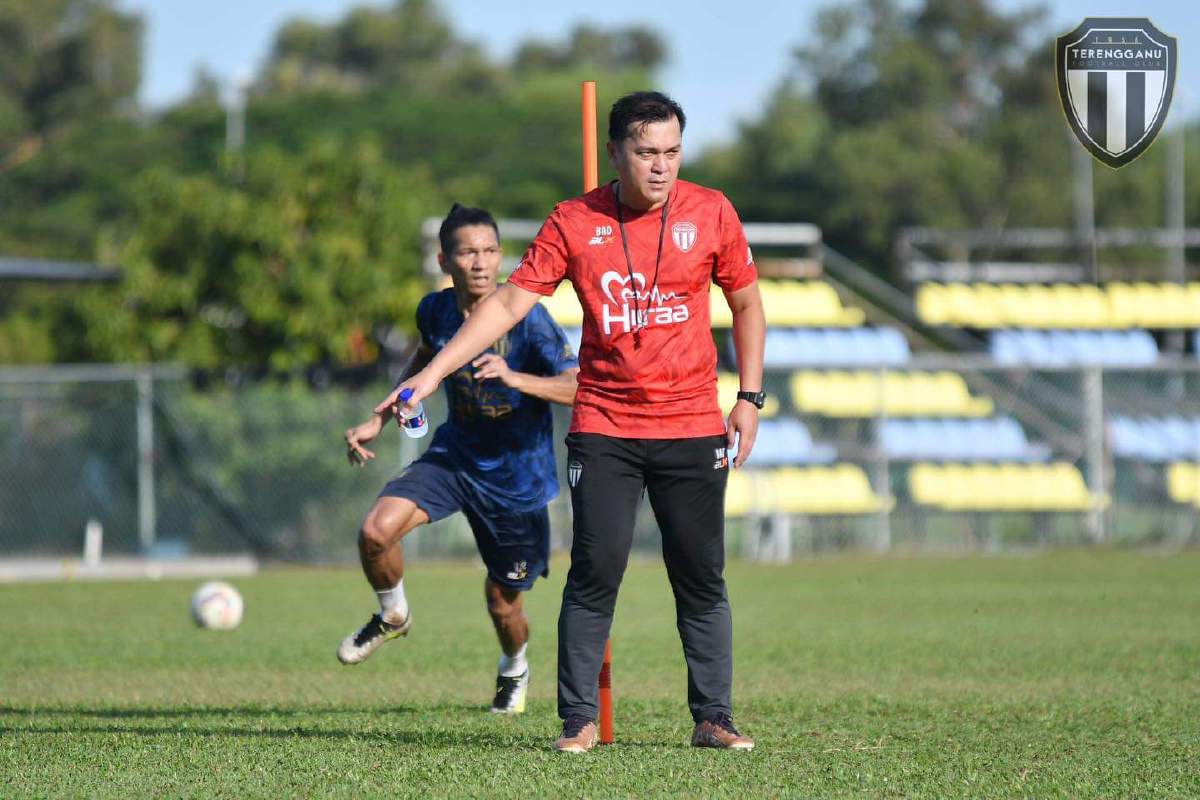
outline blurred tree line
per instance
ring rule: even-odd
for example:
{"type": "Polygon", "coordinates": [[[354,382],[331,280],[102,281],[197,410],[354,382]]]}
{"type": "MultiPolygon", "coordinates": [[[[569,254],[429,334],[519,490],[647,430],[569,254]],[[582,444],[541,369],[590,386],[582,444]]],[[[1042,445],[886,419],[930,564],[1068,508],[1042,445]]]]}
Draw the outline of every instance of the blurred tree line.
{"type": "MultiPolygon", "coordinates": [[[[199,73],[191,97],[154,115],[136,107],[143,24],[110,0],[10,0],[0,6],[0,254],[93,260],[121,267],[124,280],[113,286],[0,284],[0,362],[175,360],[206,368],[240,367],[286,370],[312,365],[370,364],[412,324],[412,312],[421,294],[419,222],[458,201],[490,207],[498,215],[538,218],[579,189],[578,84],[585,77],[599,80],[601,110],[626,91],[649,87],[668,56],[666,43],[650,30],[579,26],[564,41],[524,41],[507,60],[496,60],[462,37],[433,0],[400,0],[388,8],[356,8],[332,24],[293,19],[277,31],[270,56],[248,87],[244,149],[227,149],[225,89],[211,74],[199,73]]],[[[820,12],[760,114],[741,122],[735,142],[689,156],[684,176],[725,189],[747,220],[816,221],[832,244],[886,275],[893,237],[900,226],[983,227],[1071,225],[1070,136],[1058,105],[1050,56],[1053,36],[1043,9],[1004,14],[986,0],[843,0],[820,12]]],[[[1162,225],[1166,147],[1161,143],[1123,171],[1094,168],[1097,225],[1162,225]]],[[[1191,223],[1196,225],[1200,183],[1193,169],[1187,189],[1191,223]]],[[[1200,128],[1189,127],[1190,152],[1200,152],[1200,128]]]]}

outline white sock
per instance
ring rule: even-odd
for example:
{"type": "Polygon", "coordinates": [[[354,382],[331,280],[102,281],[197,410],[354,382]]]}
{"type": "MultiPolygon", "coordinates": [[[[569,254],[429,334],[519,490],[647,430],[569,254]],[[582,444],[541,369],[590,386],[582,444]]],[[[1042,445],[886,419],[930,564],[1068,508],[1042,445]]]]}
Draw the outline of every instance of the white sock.
{"type": "Polygon", "coordinates": [[[524,643],[514,655],[510,656],[502,652],[498,665],[498,674],[505,677],[515,677],[524,673],[528,667],[526,657],[527,643],[524,643]]]}
{"type": "Polygon", "coordinates": [[[409,609],[403,586],[402,577],[395,587],[389,590],[377,591],[381,610],[381,616],[386,623],[397,624],[401,623],[408,617],[409,609]]]}

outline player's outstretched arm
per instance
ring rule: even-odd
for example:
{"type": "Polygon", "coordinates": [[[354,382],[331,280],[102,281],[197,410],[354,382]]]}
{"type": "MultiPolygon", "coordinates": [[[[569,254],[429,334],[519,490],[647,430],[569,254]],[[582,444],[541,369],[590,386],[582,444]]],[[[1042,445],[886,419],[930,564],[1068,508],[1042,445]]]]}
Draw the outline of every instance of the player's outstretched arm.
{"type": "Polygon", "coordinates": [[[510,283],[505,283],[475,307],[457,333],[420,372],[398,386],[375,408],[376,414],[395,407],[401,391],[411,389],[412,395],[408,402],[410,407],[432,394],[444,378],[478,355],[523,319],[540,299],[540,295],[520,288],[510,283]]]}
{"type": "MultiPolygon", "coordinates": [[[[346,431],[344,437],[347,448],[347,457],[351,465],[364,466],[366,462],[375,458],[375,453],[364,446],[379,435],[383,427],[393,414],[390,407],[381,411],[374,412],[370,418],[346,431]]],[[[397,386],[417,373],[427,365],[433,356],[432,350],[422,342],[414,352],[402,370],[397,386]]]]}
{"type": "Polygon", "coordinates": [[[486,353],[473,361],[471,366],[475,367],[474,377],[478,379],[492,379],[499,380],[506,386],[536,398],[569,406],[573,405],[577,388],[578,367],[572,367],[555,376],[540,376],[511,370],[505,359],[494,353],[486,353]]]}
{"type": "MultiPolygon", "coordinates": [[[[762,391],[763,363],[766,325],[761,296],[758,286],[755,282],[733,292],[724,292],[732,313],[732,329],[742,391],[762,391]]],[[[756,438],[758,425],[758,409],[748,401],[738,400],[730,413],[727,428],[727,447],[732,448],[737,440],[738,450],[734,465],[739,468],[749,458],[756,438]]]]}

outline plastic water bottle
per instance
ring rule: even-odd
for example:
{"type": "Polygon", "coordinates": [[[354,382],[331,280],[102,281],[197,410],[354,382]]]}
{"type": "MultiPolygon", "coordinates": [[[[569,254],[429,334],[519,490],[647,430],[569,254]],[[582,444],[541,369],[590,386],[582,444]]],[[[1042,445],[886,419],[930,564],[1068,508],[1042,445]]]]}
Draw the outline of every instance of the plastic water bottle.
{"type": "Polygon", "coordinates": [[[418,402],[412,415],[406,414],[403,407],[412,397],[412,389],[404,389],[400,394],[397,415],[397,422],[407,436],[411,438],[420,438],[426,435],[428,428],[428,420],[422,404],[418,402]]]}

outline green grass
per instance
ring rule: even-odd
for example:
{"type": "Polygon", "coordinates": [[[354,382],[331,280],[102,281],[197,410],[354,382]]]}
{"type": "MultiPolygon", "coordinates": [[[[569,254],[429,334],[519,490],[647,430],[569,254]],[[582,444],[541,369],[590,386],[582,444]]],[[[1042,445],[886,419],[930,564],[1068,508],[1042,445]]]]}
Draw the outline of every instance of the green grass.
{"type": "Polygon", "coordinates": [[[1166,556],[1119,552],[1071,552],[1028,558],[833,558],[778,567],[732,564],[728,571],[736,631],[735,719],[759,744],[752,754],[691,750],[683,668],[666,577],[657,564],[631,565],[618,608],[614,639],[618,744],[581,757],[556,755],[548,748],[559,727],[554,711],[554,622],[565,563],[528,597],[533,628],[531,705],[523,718],[497,718],[483,712],[492,687],[496,645],[482,605],[482,573],[471,565],[417,564],[406,579],[416,621],[413,633],[356,668],[341,668],[332,655],[338,640],[370,613],[373,597],[355,571],[284,570],[237,582],[248,604],[245,622],[233,633],[193,629],[186,608],[196,582],[0,585],[0,796],[338,796],[621,797],[627,796],[1174,797],[1200,794],[1200,553],[1166,556]]]}

